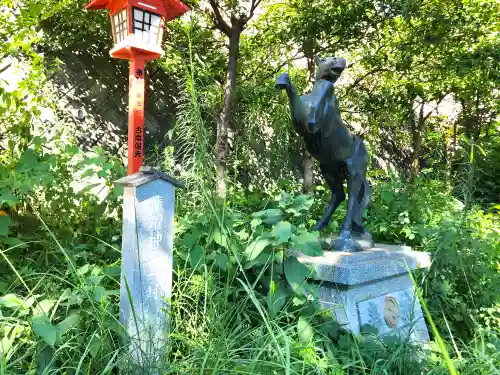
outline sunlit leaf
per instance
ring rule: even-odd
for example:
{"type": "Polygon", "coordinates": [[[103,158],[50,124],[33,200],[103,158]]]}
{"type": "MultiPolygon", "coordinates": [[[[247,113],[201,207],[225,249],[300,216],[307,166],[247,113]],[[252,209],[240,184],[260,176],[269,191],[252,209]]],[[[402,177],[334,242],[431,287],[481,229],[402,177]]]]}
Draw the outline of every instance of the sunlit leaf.
{"type": "Polygon", "coordinates": [[[217,228],[214,228],[212,236],[213,240],[219,245],[226,248],[228,247],[227,238],[226,232],[222,231],[219,227],[215,227],[217,228]]]}
{"type": "Polygon", "coordinates": [[[281,221],[274,225],[274,233],[276,240],[277,244],[285,243],[286,242],[291,238],[292,234],[292,226],[289,222],[285,221],[281,221]]]}
{"type": "Polygon", "coordinates": [[[259,237],[250,243],[244,251],[244,256],[247,261],[251,261],[255,259],[266,247],[272,244],[272,243],[271,239],[262,237],[263,236],[259,236],[259,237]]]}
{"type": "Polygon", "coordinates": [[[78,314],[72,314],[62,321],[56,325],[56,327],[60,336],[64,335],[67,332],[72,328],[79,324],[80,318],[78,314]]]}
{"type": "Polygon", "coordinates": [[[302,344],[306,345],[310,343],[312,339],[314,334],[314,330],[310,323],[309,319],[308,318],[300,315],[297,324],[297,328],[299,340],[302,344]]]}
{"type": "Polygon", "coordinates": [[[300,195],[296,197],[295,197],[289,207],[286,211],[292,213],[298,213],[309,210],[314,202],[314,198],[308,195],[300,195]]]}
{"type": "Polygon", "coordinates": [[[296,293],[300,293],[301,290],[303,290],[303,286],[309,276],[311,272],[307,267],[301,263],[294,257],[287,257],[284,262],[284,270],[286,279],[291,287],[296,293]]]}
{"type": "Polygon", "coordinates": [[[51,322],[49,318],[44,314],[40,314],[42,315],[37,315],[32,317],[32,328],[35,333],[48,345],[53,346],[56,342],[58,330],[51,322]]]}
{"type": "Polygon", "coordinates": [[[297,236],[293,236],[292,239],[293,244],[296,249],[305,255],[312,256],[319,256],[323,255],[323,250],[321,244],[316,236],[308,232],[306,232],[297,236]]]}

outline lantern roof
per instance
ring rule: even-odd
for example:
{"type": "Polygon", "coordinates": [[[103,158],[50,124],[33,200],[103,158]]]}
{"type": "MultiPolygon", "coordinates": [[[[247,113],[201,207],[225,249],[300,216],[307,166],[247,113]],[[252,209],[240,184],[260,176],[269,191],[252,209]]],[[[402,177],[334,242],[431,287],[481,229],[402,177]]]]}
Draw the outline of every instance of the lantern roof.
{"type": "Polygon", "coordinates": [[[146,0],[144,4],[140,2],[135,1],[111,0],[93,0],[84,7],[90,10],[102,9],[106,8],[111,9],[116,8],[115,5],[116,3],[120,3],[124,5],[131,2],[138,6],[144,5],[147,9],[148,4],[160,6],[162,8],[166,11],[165,20],[167,22],[181,16],[186,12],[190,10],[190,8],[180,0],[146,0]]]}
{"type": "Polygon", "coordinates": [[[164,181],[178,188],[185,188],[184,183],[170,176],[164,172],[158,170],[154,168],[147,166],[140,166],[139,172],[123,177],[113,183],[117,185],[125,186],[130,187],[135,187],[140,186],[152,181],[159,179],[164,181]]]}

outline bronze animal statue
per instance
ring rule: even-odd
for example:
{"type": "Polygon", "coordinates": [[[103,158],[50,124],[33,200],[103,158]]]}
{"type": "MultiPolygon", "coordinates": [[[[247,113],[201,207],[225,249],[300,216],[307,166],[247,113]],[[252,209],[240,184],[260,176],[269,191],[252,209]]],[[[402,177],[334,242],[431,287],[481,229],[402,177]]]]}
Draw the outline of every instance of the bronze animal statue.
{"type": "Polygon", "coordinates": [[[368,159],[368,152],[362,139],[349,133],[341,118],[338,101],[335,95],[334,84],[337,80],[346,66],[346,60],[342,58],[330,57],[323,59],[318,56],[316,60],[317,67],[315,84],[309,94],[300,96],[287,73],[280,74],[276,82],[276,88],[285,90],[289,98],[293,128],[303,139],[307,150],[319,162],[321,172],[331,191],[332,195],[328,206],[323,216],[317,223],[314,229],[320,230],[327,226],[331,217],[341,202],[345,200],[345,195],[343,184],[347,178],[347,213],[338,239],[333,243],[332,248],[336,250],[354,252],[362,249],[357,241],[352,236],[366,240],[373,246],[370,233],[363,226],[363,212],[370,202],[371,196],[371,189],[366,179],[368,159]]]}

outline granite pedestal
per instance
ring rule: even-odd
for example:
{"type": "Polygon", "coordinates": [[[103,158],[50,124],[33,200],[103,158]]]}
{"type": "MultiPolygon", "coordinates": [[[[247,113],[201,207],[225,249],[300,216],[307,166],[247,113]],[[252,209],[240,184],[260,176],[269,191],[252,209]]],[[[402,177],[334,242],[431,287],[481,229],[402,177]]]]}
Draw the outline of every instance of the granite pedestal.
{"type": "Polygon", "coordinates": [[[423,343],[429,341],[429,335],[420,304],[415,293],[414,285],[408,271],[431,266],[429,253],[411,251],[407,246],[384,245],[376,244],[373,248],[354,253],[326,251],[323,256],[317,257],[305,256],[297,252],[292,253],[299,261],[313,270],[310,282],[317,282],[320,303],[325,308],[330,309],[343,328],[357,334],[377,332],[378,336],[396,335],[405,340],[423,343]]]}

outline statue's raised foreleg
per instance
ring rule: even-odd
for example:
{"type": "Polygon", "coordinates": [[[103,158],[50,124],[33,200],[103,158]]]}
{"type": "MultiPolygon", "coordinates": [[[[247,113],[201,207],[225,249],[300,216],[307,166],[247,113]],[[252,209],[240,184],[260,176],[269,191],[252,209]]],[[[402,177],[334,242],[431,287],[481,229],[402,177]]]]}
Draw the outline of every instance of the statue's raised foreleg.
{"type": "Polygon", "coordinates": [[[275,87],[279,89],[285,89],[289,100],[291,113],[292,123],[296,131],[300,134],[304,134],[304,132],[307,132],[307,121],[308,123],[307,115],[297,90],[295,86],[291,82],[289,75],[285,72],[286,73],[281,74],[276,81],[275,87]]]}

